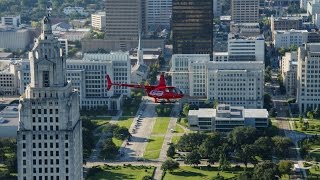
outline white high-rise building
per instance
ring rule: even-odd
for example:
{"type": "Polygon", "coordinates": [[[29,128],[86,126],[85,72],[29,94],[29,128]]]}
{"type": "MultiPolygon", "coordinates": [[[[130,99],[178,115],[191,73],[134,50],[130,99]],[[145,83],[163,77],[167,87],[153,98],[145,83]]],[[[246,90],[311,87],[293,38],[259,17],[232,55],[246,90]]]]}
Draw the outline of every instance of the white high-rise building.
{"type": "Polygon", "coordinates": [[[319,86],[320,79],[320,74],[319,76],[320,68],[320,43],[311,43],[304,46],[298,49],[298,60],[297,83],[297,100],[299,107],[301,113],[309,110],[313,110],[320,106],[320,84],[319,86]]]}
{"type": "Polygon", "coordinates": [[[243,106],[247,108],[263,108],[264,76],[264,62],[260,61],[227,61],[229,62],[221,61],[210,61],[210,55],[191,55],[177,54],[172,56],[172,69],[173,73],[172,78],[172,85],[178,88],[191,97],[191,98],[204,99],[211,101],[217,101],[220,103],[225,103],[238,106],[243,106]]]}
{"type": "Polygon", "coordinates": [[[31,81],[27,87],[25,93],[20,99],[19,112],[19,123],[17,139],[18,178],[18,180],[38,180],[42,179],[79,180],[83,178],[82,165],[82,133],[80,116],[79,111],[79,93],[73,92],[72,83],[67,81],[66,72],[66,60],[63,54],[58,40],[53,36],[49,17],[44,17],[42,24],[42,31],[40,37],[36,40],[34,48],[29,54],[31,81]]]}
{"type": "Polygon", "coordinates": [[[172,0],[146,0],[146,5],[145,12],[146,10],[145,16],[146,26],[146,30],[149,32],[165,29],[170,29],[170,21],[172,13],[172,0]]]}
{"type": "Polygon", "coordinates": [[[297,68],[298,64],[297,59],[298,59],[297,52],[295,51],[293,52],[288,52],[282,57],[281,64],[281,74],[283,79],[284,87],[285,85],[287,95],[295,96],[296,95],[297,81],[297,68]]]}

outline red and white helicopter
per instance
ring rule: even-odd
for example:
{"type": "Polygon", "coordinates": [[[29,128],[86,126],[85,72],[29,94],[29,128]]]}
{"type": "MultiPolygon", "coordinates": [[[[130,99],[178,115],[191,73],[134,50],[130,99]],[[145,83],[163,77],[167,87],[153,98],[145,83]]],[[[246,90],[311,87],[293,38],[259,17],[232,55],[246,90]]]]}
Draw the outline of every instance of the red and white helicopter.
{"type": "Polygon", "coordinates": [[[183,98],[184,95],[182,91],[175,87],[171,86],[167,86],[165,80],[164,73],[161,73],[160,78],[159,84],[157,85],[150,85],[130,84],[126,84],[112,83],[111,79],[110,79],[109,75],[106,75],[107,85],[107,90],[110,90],[112,86],[120,86],[134,88],[140,88],[145,90],[146,94],[150,97],[154,98],[155,102],[155,103],[159,103],[158,99],[165,99],[167,103],[171,103],[170,99],[171,100],[178,100],[182,98],[183,98]]]}

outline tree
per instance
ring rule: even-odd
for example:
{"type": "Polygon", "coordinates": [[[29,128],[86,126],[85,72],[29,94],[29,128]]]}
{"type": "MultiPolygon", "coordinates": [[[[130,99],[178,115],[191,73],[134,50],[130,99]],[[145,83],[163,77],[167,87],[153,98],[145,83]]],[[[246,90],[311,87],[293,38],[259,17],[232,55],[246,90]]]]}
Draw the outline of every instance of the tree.
{"type": "Polygon", "coordinates": [[[152,177],[148,175],[147,175],[143,177],[142,180],[152,180],[152,177]]]}
{"type": "Polygon", "coordinates": [[[175,147],[171,144],[168,149],[167,154],[167,156],[172,158],[175,154],[175,147]]]}
{"type": "Polygon", "coordinates": [[[251,180],[252,178],[252,172],[248,171],[243,171],[238,177],[237,179],[240,180],[251,180]]]}
{"type": "Polygon", "coordinates": [[[265,93],[264,96],[264,106],[263,107],[269,111],[272,107],[273,105],[272,106],[272,101],[271,96],[267,93],[265,93]]]}
{"type": "Polygon", "coordinates": [[[276,117],[277,115],[276,109],[275,108],[271,108],[269,112],[270,116],[272,117],[276,117]]]}
{"type": "Polygon", "coordinates": [[[191,152],[191,151],[199,148],[199,147],[208,136],[208,135],[201,133],[192,133],[188,134],[185,134],[181,137],[176,146],[178,150],[191,152]]]}
{"type": "Polygon", "coordinates": [[[292,146],[293,143],[292,143],[291,139],[287,138],[288,137],[275,136],[273,137],[272,138],[272,139],[274,146],[273,145],[275,154],[279,157],[287,157],[287,156],[289,153],[289,147],[292,146]]]}
{"type": "Polygon", "coordinates": [[[213,177],[212,180],[224,180],[225,178],[218,173],[217,176],[213,177]]]}
{"type": "Polygon", "coordinates": [[[258,138],[254,143],[254,147],[255,145],[257,155],[264,159],[270,159],[272,156],[273,143],[270,137],[262,137],[258,138]]]}
{"type": "Polygon", "coordinates": [[[115,138],[123,140],[129,137],[130,135],[129,130],[125,127],[121,127],[117,126],[113,131],[113,135],[115,138]]]}
{"type": "Polygon", "coordinates": [[[314,120],[314,115],[313,111],[308,111],[307,113],[307,117],[312,120],[313,118],[314,120]]]}
{"type": "Polygon", "coordinates": [[[240,149],[242,145],[248,144],[252,144],[256,139],[257,137],[258,139],[257,134],[255,128],[251,127],[241,127],[241,126],[233,129],[230,133],[228,137],[229,142],[233,144],[236,149],[240,149]]]}
{"type": "Polygon", "coordinates": [[[223,171],[227,170],[231,168],[231,164],[227,159],[226,154],[222,153],[221,152],[219,159],[219,168],[222,172],[223,171]]]}
{"type": "Polygon", "coordinates": [[[101,151],[101,153],[105,159],[111,159],[115,157],[118,153],[118,148],[112,140],[113,139],[109,138],[105,140],[103,147],[101,151]]]}
{"type": "Polygon", "coordinates": [[[188,113],[190,108],[190,104],[189,103],[185,103],[183,107],[183,114],[186,118],[188,115],[188,113]]]}
{"type": "Polygon", "coordinates": [[[252,180],[276,180],[279,179],[275,176],[279,175],[277,165],[273,163],[270,161],[266,161],[256,165],[253,171],[253,173],[252,180]]]}
{"type": "Polygon", "coordinates": [[[222,143],[221,135],[218,133],[216,132],[212,134],[207,138],[204,141],[200,146],[199,148],[199,152],[202,158],[206,158],[210,156],[222,143]]]}
{"type": "Polygon", "coordinates": [[[201,156],[200,155],[197,150],[194,150],[188,154],[187,155],[185,159],[185,164],[194,165],[199,165],[200,163],[201,156]]]}
{"type": "Polygon", "coordinates": [[[246,144],[242,146],[240,150],[237,151],[236,155],[238,159],[239,160],[244,163],[245,167],[246,168],[247,168],[247,164],[250,163],[255,164],[257,163],[257,159],[255,158],[256,154],[255,146],[254,145],[250,145],[246,144]]]}
{"type": "Polygon", "coordinates": [[[179,163],[171,159],[167,160],[162,163],[161,169],[165,171],[172,171],[179,168],[179,163]]]}
{"type": "Polygon", "coordinates": [[[293,162],[288,160],[280,160],[278,167],[279,173],[282,175],[289,174],[291,172],[291,168],[293,168],[293,162]]]}

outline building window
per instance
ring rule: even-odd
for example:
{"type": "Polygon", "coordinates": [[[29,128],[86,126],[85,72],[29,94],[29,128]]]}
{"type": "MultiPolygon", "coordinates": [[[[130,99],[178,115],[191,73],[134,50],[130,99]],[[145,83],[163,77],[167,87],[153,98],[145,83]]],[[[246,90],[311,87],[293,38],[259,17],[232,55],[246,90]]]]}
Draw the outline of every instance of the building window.
{"type": "Polygon", "coordinates": [[[26,160],[23,160],[23,165],[26,165],[26,160]]]}
{"type": "Polygon", "coordinates": [[[49,87],[49,71],[43,71],[43,87],[49,87]]]}
{"type": "Polygon", "coordinates": [[[44,114],[47,114],[47,109],[44,109],[44,114]]]}
{"type": "Polygon", "coordinates": [[[24,138],[21,139],[25,140],[26,138],[26,136],[25,135],[21,136],[24,138]]]}
{"type": "Polygon", "coordinates": [[[34,109],[32,109],[32,114],[37,114],[35,112],[37,111],[34,109]]]}
{"type": "MultiPolygon", "coordinates": [[[[26,174],[26,168],[23,168],[23,174],[26,174]]],[[[24,178],[26,178],[25,176],[24,178]]]]}
{"type": "Polygon", "coordinates": [[[26,152],[23,152],[23,157],[27,156],[26,155],[26,152]]]}
{"type": "Polygon", "coordinates": [[[41,114],[41,109],[38,109],[38,114],[41,114]]]}
{"type": "Polygon", "coordinates": [[[23,144],[23,149],[27,148],[26,147],[26,144],[24,142],[23,144]]]}
{"type": "Polygon", "coordinates": [[[59,122],[59,118],[57,116],[56,118],[56,122],[58,123],[59,122]]]}
{"type": "Polygon", "coordinates": [[[50,114],[53,114],[53,109],[51,109],[49,110],[50,114]]]}
{"type": "Polygon", "coordinates": [[[65,140],[68,140],[68,134],[65,135],[65,140]]]}
{"type": "Polygon", "coordinates": [[[59,111],[57,110],[59,109],[55,109],[55,114],[58,114],[59,111]]]}

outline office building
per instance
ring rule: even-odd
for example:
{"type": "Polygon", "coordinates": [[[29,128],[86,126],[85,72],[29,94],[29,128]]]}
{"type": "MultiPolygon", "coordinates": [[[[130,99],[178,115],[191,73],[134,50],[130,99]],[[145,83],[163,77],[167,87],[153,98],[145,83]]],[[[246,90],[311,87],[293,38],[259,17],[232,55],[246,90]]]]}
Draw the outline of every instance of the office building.
{"type": "Polygon", "coordinates": [[[172,20],[173,42],[173,54],[212,54],[213,44],[213,4],[213,0],[173,0],[172,11],[172,20]]]}
{"type": "Polygon", "coordinates": [[[17,95],[17,87],[15,83],[16,82],[14,74],[9,71],[7,70],[9,69],[4,69],[6,70],[0,70],[0,95],[3,96],[10,96],[17,95]]]}
{"type": "Polygon", "coordinates": [[[29,29],[0,29],[0,49],[20,50],[24,50],[31,44],[32,40],[31,31],[30,33],[29,29]]]}
{"type": "Polygon", "coordinates": [[[35,46],[29,54],[31,81],[27,87],[24,96],[20,97],[19,112],[19,123],[17,135],[17,146],[18,178],[20,180],[33,179],[37,180],[42,179],[59,179],[64,180],[79,179],[83,179],[82,140],[82,125],[79,112],[79,95],[73,91],[71,83],[67,81],[66,74],[66,60],[61,51],[59,42],[52,34],[50,19],[46,15],[42,22],[42,31],[40,37],[36,39],[35,46]]]}
{"type": "Polygon", "coordinates": [[[106,27],[106,13],[104,12],[101,12],[93,14],[91,16],[91,24],[92,28],[100,31],[105,31],[106,27]]]}
{"type": "Polygon", "coordinates": [[[314,16],[315,14],[319,14],[320,12],[320,0],[310,0],[307,5],[307,11],[309,15],[314,16]]]}
{"type": "Polygon", "coordinates": [[[320,70],[320,43],[311,43],[304,46],[298,49],[298,59],[297,82],[297,102],[299,106],[300,113],[303,113],[312,110],[316,109],[320,104],[320,85],[319,87],[320,78],[319,74],[320,70]]]}
{"type": "Polygon", "coordinates": [[[302,30],[303,28],[303,19],[302,17],[294,16],[279,17],[275,17],[272,15],[270,19],[271,23],[271,30],[272,32],[276,30],[289,30],[293,29],[298,30],[302,30]]]}
{"type": "Polygon", "coordinates": [[[130,61],[129,54],[125,53],[117,53],[113,54],[85,54],[82,60],[67,60],[67,79],[71,80],[73,88],[79,92],[80,98],[80,107],[83,109],[96,109],[94,108],[105,106],[107,110],[121,110],[121,103],[125,95],[129,97],[131,93],[130,88],[113,86],[108,92],[107,88],[107,84],[105,76],[108,74],[114,83],[122,83],[127,84],[131,82],[131,66],[130,61]]]}
{"type": "Polygon", "coordinates": [[[231,0],[231,12],[232,20],[236,23],[258,23],[259,17],[259,0],[231,0]]]}
{"type": "Polygon", "coordinates": [[[264,62],[265,56],[265,40],[263,36],[264,35],[246,37],[237,35],[238,34],[229,33],[228,38],[228,47],[229,61],[259,61],[264,62]]]}
{"type": "Polygon", "coordinates": [[[87,11],[86,13],[83,7],[75,7],[67,6],[69,7],[65,7],[63,10],[63,12],[64,14],[69,16],[70,15],[74,14],[78,14],[82,16],[86,16],[88,15],[87,11]]]}
{"type": "Polygon", "coordinates": [[[282,57],[281,64],[281,74],[283,81],[283,83],[286,89],[286,94],[290,96],[296,96],[297,82],[297,72],[298,60],[297,52],[295,51],[293,52],[288,52],[282,57]]]}
{"type": "Polygon", "coordinates": [[[247,109],[242,106],[232,106],[223,104],[219,104],[216,109],[204,109],[200,108],[199,110],[190,110],[188,116],[188,123],[191,130],[198,131],[210,131],[227,132],[231,131],[236,127],[242,126],[249,127],[254,127],[258,129],[262,129],[267,128],[269,124],[268,119],[268,111],[265,109],[247,109]]]}
{"type": "Polygon", "coordinates": [[[204,100],[208,100],[212,102],[217,101],[220,103],[224,103],[237,106],[243,106],[246,108],[263,108],[264,77],[264,61],[227,61],[229,62],[221,61],[210,61],[210,55],[191,55],[175,54],[172,58],[172,67],[171,71],[174,72],[172,76],[172,85],[178,88],[192,99],[196,99],[197,101],[204,100]]]}
{"type": "Polygon", "coordinates": [[[307,10],[309,0],[300,0],[300,8],[304,10],[307,10]]]}
{"type": "Polygon", "coordinates": [[[1,17],[1,25],[3,26],[7,26],[15,28],[18,28],[19,27],[21,23],[21,19],[20,15],[16,16],[5,16],[1,17]]]}
{"type": "Polygon", "coordinates": [[[60,42],[60,46],[63,51],[63,52],[66,56],[67,58],[68,56],[68,48],[69,50],[68,44],[68,40],[67,39],[63,39],[59,38],[58,41],[60,42]]]}
{"type": "Polygon", "coordinates": [[[105,0],[106,8],[106,39],[124,40],[122,41],[129,40],[138,40],[139,35],[142,30],[142,4],[141,0],[105,0]]]}
{"type": "Polygon", "coordinates": [[[306,30],[297,30],[291,29],[293,30],[278,30],[274,31],[273,36],[273,43],[275,48],[281,48],[281,47],[285,48],[289,48],[292,46],[297,46],[297,47],[301,46],[306,43],[307,43],[308,39],[308,31],[306,30]]]}
{"type": "Polygon", "coordinates": [[[164,29],[170,29],[170,22],[172,14],[172,0],[144,0],[146,1],[145,10],[145,23],[147,32],[153,32],[160,31],[164,29]]]}
{"type": "Polygon", "coordinates": [[[213,16],[215,19],[220,17],[222,14],[222,0],[213,0],[213,16]]]}

